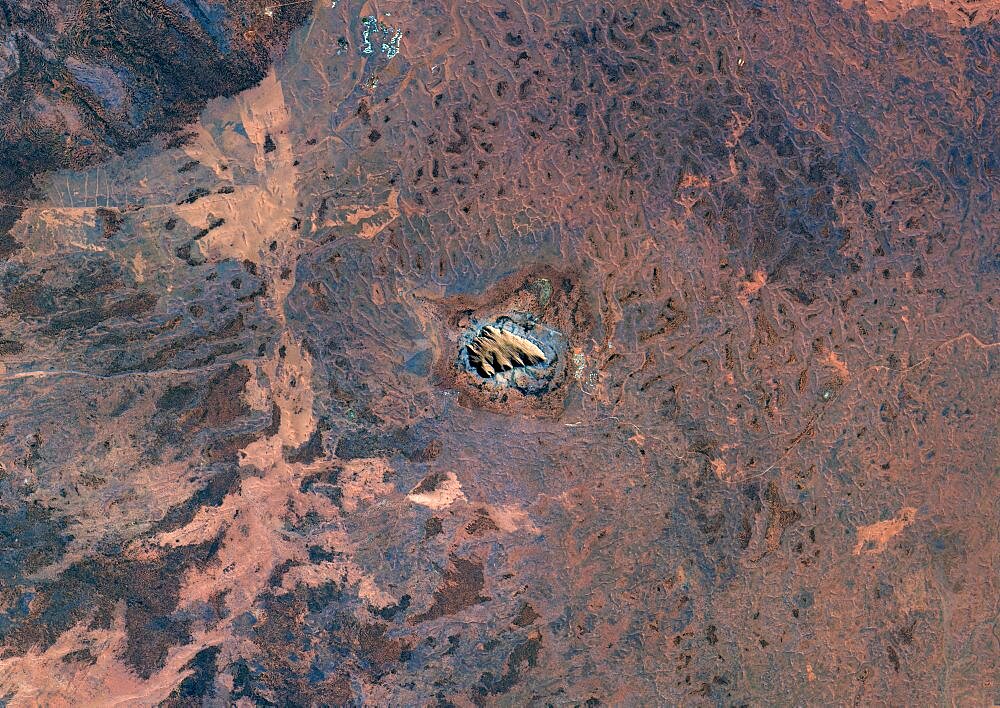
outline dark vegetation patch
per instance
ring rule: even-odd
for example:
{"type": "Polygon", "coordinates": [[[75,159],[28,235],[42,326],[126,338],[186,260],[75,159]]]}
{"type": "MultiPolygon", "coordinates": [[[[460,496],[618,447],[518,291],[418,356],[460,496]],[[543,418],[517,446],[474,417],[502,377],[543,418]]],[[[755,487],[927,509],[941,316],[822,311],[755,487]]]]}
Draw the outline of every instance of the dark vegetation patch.
{"type": "Polygon", "coordinates": [[[441,584],[433,593],[432,605],[424,612],[408,618],[411,625],[436,619],[457,613],[465,609],[490,599],[482,594],[485,583],[483,563],[477,560],[462,558],[452,555],[448,567],[444,572],[441,584]]]}
{"type": "MultiPolygon", "coordinates": [[[[0,592],[19,578],[33,574],[61,558],[69,541],[66,531],[67,521],[53,517],[52,513],[40,505],[20,502],[13,504],[5,503],[0,511],[0,592]]],[[[4,499],[10,499],[13,495],[5,492],[4,499]]]]}
{"type": "Polygon", "coordinates": [[[157,402],[157,409],[162,412],[161,435],[172,439],[191,437],[203,431],[218,431],[252,412],[242,399],[241,394],[250,377],[249,370],[243,365],[234,363],[215,375],[205,384],[195,389],[186,384],[168,388],[157,402]]]}
{"type": "MultiPolygon", "coordinates": [[[[349,608],[354,599],[336,584],[330,582],[314,587],[299,585],[289,592],[267,592],[258,599],[264,620],[246,628],[245,633],[258,649],[253,661],[238,660],[232,667],[234,691],[230,698],[278,695],[286,705],[345,705],[353,701],[350,676],[363,676],[365,680],[377,684],[409,653],[409,647],[404,641],[388,637],[389,625],[383,622],[365,622],[357,620],[349,608]],[[295,637],[294,649],[287,644],[287,637],[295,637]]],[[[403,610],[398,607],[387,609],[386,614],[395,617],[403,610]]]]}
{"type": "Polygon", "coordinates": [[[190,673],[161,705],[161,708],[184,708],[188,706],[203,705],[206,700],[215,694],[215,683],[218,670],[218,658],[221,650],[216,645],[201,650],[188,662],[184,665],[183,670],[190,673]]]}
{"type": "Polygon", "coordinates": [[[186,197],[177,202],[178,205],[191,204],[195,202],[199,199],[210,194],[210,191],[204,188],[199,187],[190,191],[186,197]]]}
{"type": "MultiPolygon", "coordinates": [[[[280,419],[280,412],[273,404],[269,419],[249,407],[242,398],[242,390],[251,377],[246,365],[234,363],[214,374],[205,382],[177,384],[165,390],[157,400],[151,427],[160,440],[181,450],[202,449],[208,460],[215,463],[236,464],[239,450],[275,429],[280,419]]],[[[201,493],[205,503],[223,496],[238,485],[238,478],[232,476],[233,472],[224,472],[201,493]]],[[[185,517],[193,507],[187,506],[188,511],[172,510],[171,515],[177,514],[176,519],[185,517]]]]}
{"type": "Polygon", "coordinates": [[[448,474],[443,471],[438,470],[427,475],[411,492],[411,494],[425,494],[433,492],[442,484],[449,479],[448,474]]]}
{"type": "Polygon", "coordinates": [[[0,356],[7,356],[16,355],[22,352],[24,348],[23,344],[19,341],[7,339],[0,339],[0,356]]]}
{"type": "Polygon", "coordinates": [[[521,605],[512,623],[519,627],[526,627],[534,623],[540,616],[534,609],[530,603],[524,602],[521,605]]]}
{"type": "Polygon", "coordinates": [[[394,620],[398,616],[405,613],[410,606],[412,597],[407,594],[403,594],[400,599],[399,602],[380,609],[376,608],[370,608],[371,611],[382,619],[388,621],[394,620]]]}
{"type": "Polygon", "coordinates": [[[411,461],[428,461],[436,457],[440,450],[440,443],[433,439],[428,441],[424,435],[411,427],[402,427],[382,432],[369,429],[360,429],[349,432],[339,439],[335,449],[336,456],[343,460],[350,460],[388,456],[398,454],[411,461]]]}
{"type": "Polygon", "coordinates": [[[482,535],[491,531],[497,531],[500,529],[490,516],[487,510],[483,509],[477,509],[473,520],[467,524],[465,531],[472,536],[482,535]]]}
{"type": "Polygon", "coordinates": [[[291,448],[287,446],[283,447],[282,454],[285,461],[291,464],[310,464],[326,456],[323,444],[323,439],[322,434],[329,427],[320,421],[306,442],[296,448],[291,448]]]}
{"type": "Polygon", "coordinates": [[[161,520],[154,525],[154,529],[158,533],[168,532],[182,527],[191,522],[199,510],[204,507],[217,507],[221,505],[226,496],[238,490],[242,477],[239,466],[235,464],[226,464],[222,470],[213,474],[201,488],[186,500],[170,508],[161,520]]]}
{"type": "Polygon", "coordinates": [[[97,208],[96,213],[98,218],[98,222],[102,230],[102,234],[105,239],[110,238],[118,232],[124,223],[124,216],[117,208],[97,208]]]}
{"type": "Polygon", "coordinates": [[[95,627],[110,628],[119,601],[125,604],[126,644],[121,658],[141,677],[147,678],[163,666],[169,648],[190,642],[191,620],[176,613],[180,590],[185,572],[191,569],[203,569],[214,563],[222,537],[221,533],[217,538],[198,544],[159,549],[153,559],[135,560],[122,556],[120,547],[108,547],[103,554],[88,557],[74,563],[53,580],[38,582],[33,589],[35,595],[30,616],[12,618],[2,635],[3,655],[18,656],[34,648],[43,652],[74,624],[87,620],[95,627]]]}
{"type": "Polygon", "coordinates": [[[338,482],[342,468],[338,466],[331,466],[323,470],[306,476],[300,483],[299,491],[303,493],[316,493],[327,497],[337,507],[341,506],[343,494],[342,489],[338,482]]]}
{"type": "Polygon", "coordinates": [[[198,266],[202,265],[206,262],[206,258],[202,254],[193,241],[176,247],[174,252],[178,259],[182,260],[190,266],[198,266]]]}
{"type": "Polygon", "coordinates": [[[96,664],[97,658],[87,647],[82,649],[69,652],[61,657],[61,661],[65,663],[78,663],[86,665],[92,665],[96,664]]]}
{"type": "Polygon", "coordinates": [[[484,672],[480,678],[480,683],[473,692],[481,697],[508,693],[520,679],[525,671],[537,666],[539,652],[541,648],[541,635],[535,635],[518,644],[510,653],[505,664],[505,670],[499,676],[491,672],[484,672]]]}
{"type": "Polygon", "coordinates": [[[424,524],[424,536],[426,540],[442,533],[443,531],[443,527],[442,520],[438,517],[429,517],[424,524]]]}

